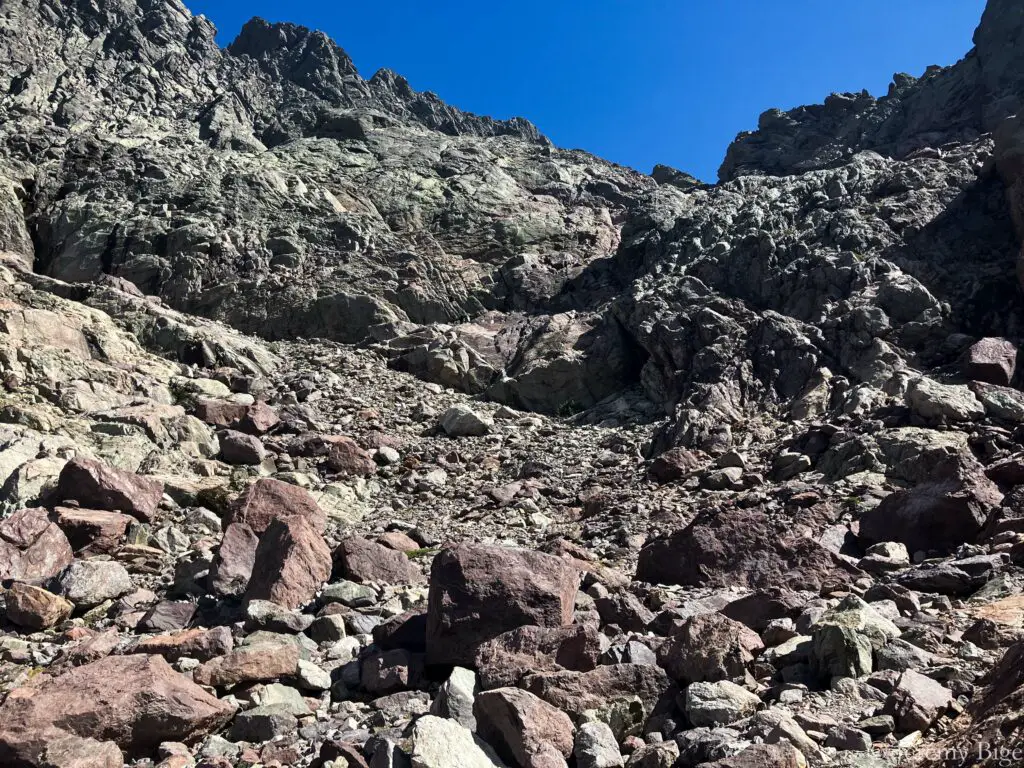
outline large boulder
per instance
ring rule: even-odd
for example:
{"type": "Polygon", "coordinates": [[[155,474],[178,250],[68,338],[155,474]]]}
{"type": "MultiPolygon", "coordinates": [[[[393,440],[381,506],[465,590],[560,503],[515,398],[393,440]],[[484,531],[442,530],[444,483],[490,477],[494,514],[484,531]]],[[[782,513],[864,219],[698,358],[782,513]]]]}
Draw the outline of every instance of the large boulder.
{"type": "Polygon", "coordinates": [[[964,376],[975,381],[1002,386],[1008,386],[1012,380],[1015,370],[1017,354],[1016,346],[1006,338],[983,338],[971,346],[965,355],[961,365],[964,376]]]}
{"type": "Polygon", "coordinates": [[[774,520],[762,512],[748,509],[735,509],[701,515],[685,528],[647,544],[640,552],[636,574],[637,580],[655,584],[727,587],[736,585],[757,589],[785,586],[794,589],[820,590],[825,587],[845,585],[861,574],[858,570],[811,538],[795,534],[785,520],[774,520]]]}
{"type": "Polygon", "coordinates": [[[925,551],[948,552],[963,544],[975,542],[993,513],[998,509],[1003,497],[997,486],[978,469],[967,469],[947,478],[921,483],[912,489],[893,492],[861,517],[859,531],[861,540],[868,545],[889,541],[901,542],[910,552],[925,551]]]}
{"type": "Polygon", "coordinates": [[[467,728],[455,721],[431,715],[426,715],[418,719],[413,726],[411,736],[411,751],[409,757],[412,768],[504,768],[504,764],[486,743],[479,739],[467,728]]]}
{"type": "Polygon", "coordinates": [[[66,464],[60,474],[55,494],[58,501],[77,501],[81,506],[95,509],[127,513],[145,522],[154,518],[163,494],[163,486],[159,481],[112,467],[91,459],[76,458],[66,464]]]}
{"type": "Polygon", "coordinates": [[[435,558],[432,565],[428,600],[427,663],[472,666],[479,646],[488,640],[518,627],[530,625],[546,627],[569,626],[573,620],[575,599],[581,578],[581,573],[561,559],[537,552],[492,546],[466,544],[443,550],[435,558]]]}
{"type": "Polygon", "coordinates": [[[7,619],[14,624],[32,631],[37,631],[49,628],[68,618],[71,614],[74,606],[68,601],[59,596],[41,588],[27,584],[15,583],[6,593],[5,598],[7,619]]]}
{"type": "Polygon", "coordinates": [[[334,557],[336,576],[358,583],[403,584],[417,584],[426,582],[424,575],[405,554],[383,545],[358,536],[352,536],[343,540],[335,550],[334,557]]]}
{"type": "Polygon", "coordinates": [[[62,507],[57,507],[54,512],[55,521],[64,532],[75,551],[80,552],[87,549],[91,552],[112,554],[121,544],[130,525],[135,521],[131,516],[118,512],[62,507]]]}
{"type": "Polygon", "coordinates": [[[910,383],[906,397],[908,405],[915,415],[932,424],[967,422],[983,418],[985,414],[985,408],[968,386],[941,384],[927,377],[920,377],[910,383]]]}
{"type": "Polygon", "coordinates": [[[653,665],[620,664],[599,666],[590,672],[566,671],[534,674],[524,678],[523,687],[558,708],[574,717],[578,717],[588,710],[605,711],[620,704],[628,705],[638,701],[643,707],[642,719],[661,707],[670,705],[676,688],[663,670],[653,665]]]}
{"type": "Polygon", "coordinates": [[[478,734],[495,748],[500,757],[517,766],[558,765],[558,758],[567,758],[573,751],[575,727],[567,715],[529,692],[518,688],[501,688],[479,694],[476,698],[474,708],[478,734]]]}
{"type": "Polygon", "coordinates": [[[267,529],[273,520],[297,517],[306,519],[313,529],[322,534],[326,528],[326,515],[309,492],[300,487],[271,478],[261,478],[248,487],[233,503],[226,523],[246,523],[256,534],[263,534],[267,529]]]}
{"type": "Polygon", "coordinates": [[[504,633],[483,643],[476,653],[475,666],[480,675],[481,683],[484,689],[517,685],[528,674],[561,670],[590,671],[596,667],[601,653],[601,637],[593,626],[573,625],[566,627],[547,627],[525,626],[504,633]]]}
{"type": "Polygon", "coordinates": [[[298,673],[300,657],[298,645],[290,642],[262,642],[238,648],[224,655],[213,658],[194,671],[194,679],[198,684],[216,687],[230,686],[242,683],[265,682],[272,681],[282,677],[292,677],[298,673]]]}
{"type": "Polygon", "coordinates": [[[321,534],[303,517],[273,519],[261,537],[256,551],[253,570],[245,593],[246,601],[266,600],[291,609],[297,608],[311,601],[320,587],[331,577],[331,553],[321,534]]]}
{"type": "Polygon", "coordinates": [[[255,564],[259,538],[251,528],[244,523],[231,523],[225,530],[210,570],[210,587],[216,594],[224,596],[235,596],[243,594],[248,586],[255,564]]]}
{"type": "Polygon", "coordinates": [[[78,667],[29,689],[18,689],[10,693],[0,709],[0,765],[42,765],[40,757],[53,739],[73,737],[114,743],[130,757],[155,757],[156,748],[163,742],[192,742],[218,730],[233,716],[235,707],[219,700],[174,670],[160,656],[131,655],[109,657],[78,667]]]}
{"type": "Polygon", "coordinates": [[[682,684],[701,682],[715,682],[726,679],[742,678],[749,666],[764,646],[759,636],[746,626],[718,613],[696,615],[688,619],[670,639],[659,647],[657,654],[659,665],[666,670],[673,679],[682,684]]]}
{"type": "Polygon", "coordinates": [[[46,511],[41,509],[23,509],[0,522],[0,580],[9,580],[31,582],[41,582],[53,578],[71,563],[74,557],[70,543],[60,528],[49,520],[46,511]]]}
{"type": "Polygon", "coordinates": [[[134,584],[129,573],[119,562],[100,560],[76,560],[61,574],[58,584],[63,595],[75,605],[90,607],[117,598],[134,590],[134,584]]]}

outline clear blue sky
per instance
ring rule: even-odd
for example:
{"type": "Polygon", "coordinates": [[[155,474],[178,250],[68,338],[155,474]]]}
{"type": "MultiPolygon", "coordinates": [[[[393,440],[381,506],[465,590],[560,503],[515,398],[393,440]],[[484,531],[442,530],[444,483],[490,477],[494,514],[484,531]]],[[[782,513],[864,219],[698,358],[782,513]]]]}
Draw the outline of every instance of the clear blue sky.
{"type": "Polygon", "coordinates": [[[922,73],[928,64],[953,64],[970,49],[972,35],[985,5],[984,0],[554,0],[481,1],[477,0],[399,0],[350,2],[342,0],[184,0],[194,12],[206,14],[218,27],[222,44],[230,43],[246,19],[258,15],[273,21],[290,21],[325,31],[348,52],[365,78],[384,66],[405,75],[417,90],[430,90],[462,109],[498,117],[527,116],[560,147],[580,148],[647,172],[659,161],[714,181],[726,147],[739,131],[753,129],[762,111],[819,102],[831,92],[868,90],[876,95],[884,94],[894,72],[922,73]]]}

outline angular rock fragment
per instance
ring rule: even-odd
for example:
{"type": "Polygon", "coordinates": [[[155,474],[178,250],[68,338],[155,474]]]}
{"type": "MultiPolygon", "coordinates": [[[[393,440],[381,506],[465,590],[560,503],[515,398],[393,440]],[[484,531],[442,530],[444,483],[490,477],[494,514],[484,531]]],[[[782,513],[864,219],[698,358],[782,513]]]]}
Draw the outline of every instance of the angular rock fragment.
{"type": "Polygon", "coordinates": [[[567,626],[572,623],[575,598],[580,581],[580,573],[560,559],[536,552],[481,545],[462,545],[441,551],[435,558],[431,568],[427,631],[427,660],[433,664],[472,665],[478,648],[488,640],[517,627],[531,625],[552,627],[567,626]]]}
{"type": "Polygon", "coordinates": [[[152,756],[159,744],[169,741],[193,741],[217,730],[234,715],[234,707],[218,700],[177,672],[158,656],[133,655],[111,657],[75,668],[32,689],[20,689],[10,695],[0,707],[0,762],[9,765],[39,765],[39,759],[53,739],[61,739],[68,735],[104,742],[113,742],[129,756],[140,757],[152,756]]]}
{"type": "Polygon", "coordinates": [[[261,537],[256,551],[252,575],[245,592],[246,601],[266,600],[291,609],[297,608],[311,601],[318,589],[331,577],[331,554],[322,536],[304,517],[273,519],[261,537]]]}
{"type": "Polygon", "coordinates": [[[163,486],[158,481],[118,469],[90,459],[76,458],[66,463],[60,475],[55,493],[56,498],[61,501],[77,501],[82,507],[125,513],[144,521],[151,521],[155,516],[163,494],[163,486]]]}
{"type": "Polygon", "coordinates": [[[56,576],[72,562],[74,556],[69,542],[59,527],[49,521],[45,509],[23,509],[0,521],[0,580],[11,580],[29,582],[42,582],[56,576]]]}
{"type": "Polygon", "coordinates": [[[353,536],[343,540],[333,554],[337,576],[359,583],[400,584],[417,584],[426,582],[425,576],[405,554],[358,536],[353,536]]]}

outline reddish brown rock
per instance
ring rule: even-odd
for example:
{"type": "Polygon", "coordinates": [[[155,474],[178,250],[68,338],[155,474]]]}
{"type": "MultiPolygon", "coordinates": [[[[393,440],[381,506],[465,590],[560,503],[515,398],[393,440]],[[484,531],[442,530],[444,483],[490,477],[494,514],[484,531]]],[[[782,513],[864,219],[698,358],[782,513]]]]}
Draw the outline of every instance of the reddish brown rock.
{"type": "Polygon", "coordinates": [[[964,357],[961,368],[965,377],[977,381],[996,385],[1007,386],[1012,381],[1016,365],[1017,349],[1013,343],[1003,338],[984,338],[972,345],[964,357]]]}
{"type": "Polygon", "coordinates": [[[40,582],[53,578],[71,563],[74,557],[70,544],[61,529],[49,520],[46,511],[41,509],[23,509],[0,521],[0,580],[8,580],[30,582],[40,582]]]}
{"type": "Polygon", "coordinates": [[[11,693],[0,708],[0,765],[38,764],[39,756],[51,741],[62,734],[113,742],[130,757],[152,757],[161,742],[192,742],[221,728],[235,713],[232,706],[215,698],[174,670],[159,656],[113,656],[71,670],[32,689],[20,689],[11,693]]]}
{"type": "Polygon", "coordinates": [[[683,479],[701,466],[700,460],[691,452],[683,448],[673,448],[660,455],[652,462],[649,472],[651,479],[660,484],[666,484],[683,479]]]}
{"type": "Polygon", "coordinates": [[[563,671],[530,675],[522,682],[525,688],[554,706],[574,717],[578,717],[590,709],[602,709],[615,702],[626,701],[636,697],[641,700],[648,715],[663,706],[671,705],[673,695],[677,690],[663,670],[652,665],[620,664],[616,665],[602,665],[589,672],[563,671]]]}
{"type": "Polygon", "coordinates": [[[473,707],[479,736],[494,748],[500,757],[511,764],[521,766],[558,765],[558,761],[550,762],[554,758],[567,758],[573,751],[575,727],[567,715],[533,694],[517,688],[502,688],[478,694],[473,707]]]}
{"type": "Polygon", "coordinates": [[[357,745],[338,741],[328,741],[322,745],[318,756],[321,761],[331,760],[342,766],[348,766],[348,768],[368,768],[368,764],[362,755],[357,745]]]}
{"type": "Polygon", "coordinates": [[[94,633],[69,647],[66,646],[64,651],[60,658],[60,664],[68,666],[79,666],[92,663],[110,656],[118,646],[121,638],[115,627],[105,631],[94,633]]]}
{"type": "Polygon", "coordinates": [[[376,474],[377,466],[369,453],[365,451],[354,441],[346,437],[337,437],[333,441],[327,456],[327,465],[331,470],[344,476],[366,476],[376,474]]]}
{"type": "Polygon", "coordinates": [[[32,631],[38,631],[52,627],[70,617],[74,607],[70,602],[55,594],[35,586],[15,582],[5,596],[7,619],[14,624],[32,631]]]}
{"type": "Polygon", "coordinates": [[[756,632],[763,632],[771,621],[783,618],[796,619],[805,607],[806,600],[797,593],[783,589],[769,589],[757,591],[730,603],[720,610],[722,614],[749,627],[756,632]]]}
{"type": "Polygon", "coordinates": [[[227,523],[245,523],[257,534],[263,534],[273,520],[296,518],[305,519],[320,535],[325,531],[327,522],[326,515],[307,491],[297,486],[270,478],[261,478],[247,488],[232,505],[227,523]]]}
{"type": "Polygon", "coordinates": [[[337,577],[360,583],[376,582],[384,584],[420,584],[426,581],[424,574],[405,554],[358,536],[354,536],[343,540],[334,552],[335,572],[337,577]]]}
{"type": "Polygon", "coordinates": [[[248,407],[244,405],[226,400],[214,399],[199,399],[195,406],[194,415],[202,421],[213,426],[222,427],[230,427],[243,419],[247,415],[248,407]]]}
{"type": "Polygon", "coordinates": [[[575,599],[581,576],[580,572],[560,559],[536,552],[483,545],[462,545],[439,552],[432,564],[428,602],[427,657],[430,664],[472,665],[478,649],[484,642],[516,627],[531,625],[553,627],[571,625],[573,618],[575,599]]]}
{"type": "Polygon", "coordinates": [[[273,520],[260,540],[256,553],[252,576],[245,593],[246,601],[266,600],[291,609],[297,608],[311,601],[320,587],[330,578],[332,566],[331,553],[320,532],[314,529],[303,517],[273,520]]]}
{"type": "Polygon", "coordinates": [[[902,673],[896,686],[886,703],[884,713],[894,716],[898,732],[906,733],[917,731],[927,732],[954,701],[951,691],[936,681],[913,670],[907,670],[902,673]]]}
{"type": "Polygon", "coordinates": [[[573,625],[568,627],[551,627],[524,626],[502,634],[482,644],[477,652],[474,665],[479,674],[482,687],[486,689],[518,685],[525,676],[540,672],[551,672],[563,670],[588,671],[595,669],[602,650],[598,631],[592,626],[573,625]]]}
{"type": "Polygon", "coordinates": [[[284,677],[295,676],[300,658],[298,645],[287,642],[280,643],[263,643],[238,648],[225,655],[212,659],[194,671],[194,679],[198,684],[219,687],[230,686],[242,683],[269,682],[284,677]]]}
{"type": "Polygon", "coordinates": [[[255,435],[261,435],[271,430],[280,422],[280,418],[274,409],[261,400],[247,408],[244,416],[236,423],[229,425],[239,431],[255,435]]]}
{"type": "Polygon", "coordinates": [[[995,484],[980,472],[968,470],[942,480],[920,483],[911,490],[893,492],[861,517],[859,535],[862,542],[869,545],[889,541],[903,543],[911,553],[919,551],[935,551],[948,552],[966,543],[974,543],[1002,501],[1003,495],[995,484]]]}
{"type": "Polygon", "coordinates": [[[804,768],[807,762],[803,755],[794,747],[788,744],[769,745],[765,744],[756,744],[745,749],[737,755],[702,764],[702,768],[804,768]]]}
{"type": "Polygon", "coordinates": [[[57,507],[54,512],[55,521],[67,537],[75,552],[81,552],[87,549],[91,552],[102,553],[111,553],[121,546],[129,526],[135,521],[133,517],[117,512],[65,507],[57,507]]]}
{"type": "Polygon", "coordinates": [[[76,501],[83,507],[126,513],[146,522],[151,521],[155,515],[163,494],[163,485],[158,481],[112,467],[90,459],[76,458],[66,464],[59,477],[55,494],[59,501],[76,501]]]}
{"type": "Polygon", "coordinates": [[[794,532],[786,520],[774,519],[759,511],[748,509],[736,509],[702,514],[685,528],[647,544],[640,552],[636,576],[637,580],[657,584],[727,587],[736,585],[754,588],[785,587],[817,591],[845,585],[863,574],[814,540],[794,532]]]}
{"type": "Polygon", "coordinates": [[[414,654],[401,648],[370,655],[362,661],[360,671],[361,687],[374,696],[381,696],[417,687],[423,675],[423,657],[419,654],[414,654]]]}
{"type": "Polygon", "coordinates": [[[142,639],[131,649],[131,653],[157,654],[172,662],[184,657],[196,659],[203,662],[225,655],[232,650],[233,642],[230,630],[226,627],[216,627],[208,630],[196,628],[142,639]]]}
{"type": "Polygon", "coordinates": [[[249,583],[255,563],[256,553],[259,542],[259,538],[249,526],[243,523],[232,523],[226,528],[210,571],[210,587],[216,594],[224,596],[240,595],[244,593],[249,583]]]}
{"type": "Polygon", "coordinates": [[[660,647],[657,653],[658,663],[676,681],[685,685],[698,682],[715,682],[743,677],[747,669],[764,646],[759,636],[746,626],[717,612],[695,616],[686,620],[676,634],[660,647]]]}
{"type": "Polygon", "coordinates": [[[419,543],[400,531],[390,531],[383,534],[377,538],[377,543],[395,551],[405,553],[417,551],[421,548],[419,543]]]}

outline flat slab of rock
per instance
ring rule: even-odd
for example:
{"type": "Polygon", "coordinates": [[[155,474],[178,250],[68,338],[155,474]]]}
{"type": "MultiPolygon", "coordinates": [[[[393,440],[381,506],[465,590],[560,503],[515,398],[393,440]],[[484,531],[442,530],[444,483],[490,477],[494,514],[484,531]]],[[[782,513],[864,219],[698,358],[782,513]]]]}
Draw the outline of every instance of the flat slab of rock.
{"type": "Polygon", "coordinates": [[[92,552],[101,553],[112,553],[122,544],[129,526],[135,521],[134,517],[117,512],[66,507],[57,507],[54,511],[55,521],[67,537],[76,553],[87,549],[92,552]]]}
{"type": "Polygon", "coordinates": [[[145,522],[151,521],[156,513],[163,494],[163,485],[156,480],[112,467],[90,459],[76,458],[67,463],[60,474],[55,494],[60,501],[76,501],[83,507],[127,513],[145,522]]]}
{"type": "Polygon", "coordinates": [[[235,596],[243,594],[248,586],[254,568],[259,539],[257,535],[247,524],[235,522],[227,526],[210,570],[210,588],[217,594],[223,596],[235,596]]]}
{"type": "Polygon", "coordinates": [[[230,630],[226,627],[216,627],[210,630],[197,628],[169,634],[165,634],[144,638],[131,649],[132,653],[159,654],[171,662],[183,657],[193,658],[203,662],[225,655],[232,650],[233,642],[230,630]]]}
{"type": "Polygon", "coordinates": [[[193,676],[197,683],[214,687],[232,686],[241,683],[268,682],[284,677],[296,676],[300,657],[298,646],[291,643],[271,643],[267,642],[238,648],[225,655],[210,660],[197,669],[193,676]]]}
{"type": "Polygon", "coordinates": [[[812,539],[794,535],[785,523],[756,510],[738,509],[702,515],[685,528],[648,544],[640,552],[636,575],[637,580],[655,584],[728,587],[736,585],[757,589],[780,587],[818,591],[824,586],[843,586],[864,574],[812,539]]]}
{"type": "Polygon", "coordinates": [[[582,715],[586,710],[603,708],[612,703],[637,697],[642,701],[649,715],[676,687],[660,667],[648,665],[621,664],[617,665],[602,665],[591,671],[582,673],[568,671],[530,675],[522,682],[525,688],[559,709],[575,717],[582,715]]]}
{"type": "Polygon", "coordinates": [[[479,646],[502,633],[526,625],[554,627],[570,625],[573,620],[575,599],[581,577],[580,572],[559,558],[532,551],[481,545],[463,545],[441,551],[432,563],[428,601],[427,663],[472,666],[479,646]]]}
{"type": "Polygon", "coordinates": [[[37,759],[51,739],[62,734],[114,743],[130,757],[151,757],[162,742],[190,742],[216,731],[234,715],[234,706],[217,699],[173,669],[159,656],[113,656],[73,669],[34,688],[14,690],[0,708],[0,765],[38,764],[37,759]]]}
{"type": "Polygon", "coordinates": [[[355,536],[344,539],[334,551],[335,576],[359,583],[404,584],[420,584],[426,582],[426,578],[420,569],[403,553],[359,536],[355,536]]]}

